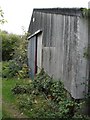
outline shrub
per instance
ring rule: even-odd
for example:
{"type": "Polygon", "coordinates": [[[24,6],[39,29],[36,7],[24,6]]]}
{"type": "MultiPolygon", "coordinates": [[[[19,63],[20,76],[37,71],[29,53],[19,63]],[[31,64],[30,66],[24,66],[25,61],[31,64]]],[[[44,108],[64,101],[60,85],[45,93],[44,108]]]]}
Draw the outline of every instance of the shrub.
{"type": "Polygon", "coordinates": [[[18,65],[14,60],[11,60],[7,62],[3,62],[2,67],[2,76],[3,78],[7,78],[16,77],[16,72],[17,74],[19,69],[20,69],[18,65]]]}
{"type": "Polygon", "coordinates": [[[19,66],[15,60],[10,60],[7,62],[8,61],[3,62],[2,69],[2,77],[4,78],[8,78],[17,77],[19,79],[23,78],[27,78],[28,76],[28,69],[27,65],[24,64],[22,67],[19,66]]]}
{"type": "Polygon", "coordinates": [[[0,35],[2,39],[2,59],[3,61],[7,61],[13,59],[13,50],[14,52],[15,43],[20,39],[18,35],[13,34],[9,34],[6,32],[2,31],[2,33],[0,30],[0,35]]]}
{"type": "Polygon", "coordinates": [[[29,117],[40,118],[66,118],[70,119],[76,117],[73,115],[77,112],[77,108],[79,109],[80,104],[75,101],[72,99],[68,99],[66,95],[66,91],[62,82],[58,80],[59,81],[55,81],[52,77],[49,77],[42,69],[41,71],[35,78],[31,83],[24,86],[19,86],[15,87],[14,91],[16,88],[20,88],[18,89],[21,90],[21,94],[23,95],[20,95],[19,104],[20,109],[26,112],[29,116],[29,117]]]}
{"type": "Polygon", "coordinates": [[[59,80],[55,80],[44,72],[43,68],[40,73],[37,75],[36,76],[33,82],[35,90],[36,89],[38,89],[38,91],[43,92],[44,92],[47,97],[54,100],[56,102],[57,102],[66,97],[66,91],[65,91],[63,83],[59,80]]]}
{"type": "Polygon", "coordinates": [[[21,68],[17,73],[17,75],[18,79],[27,78],[29,77],[29,72],[27,64],[23,63],[25,64],[22,64],[21,68]]]}
{"type": "Polygon", "coordinates": [[[13,58],[16,62],[20,68],[17,74],[18,79],[27,78],[29,77],[29,72],[28,74],[29,71],[27,63],[27,43],[28,43],[26,39],[26,34],[22,36],[20,36],[20,38],[15,44],[13,53],[13,55],[14,53],[13,58]]]}
{"type": "Polygon", "coordinates": [[[12,34],[8,34],[8,33],[4,31],[0,31],[0,34],[2,38],[2,59],[3,61],[8,61],[8,64],[7,62],[5,64],[4,62],[3,69],[3,77],[18,77],[18,79],[25,78],[29,77],[28,76],[28,72],[27,59],[26,54],[27,56],[27,49],[26,51],[27,47],[26,49],[27,46],[26,35],[20,36],[12,34]]]}
{"type": "Polygon", "coordinates": [[[19,41],[15,43],[13,54],[14,53],[13,59],[20,65],[18,66],[21,66],[22,68],[23,64],[26,64],[27,66],[27,45],[28,41],[26,39],[26,35],[24,35],[19,37],[21,38],[18,40],[19,41]]]}

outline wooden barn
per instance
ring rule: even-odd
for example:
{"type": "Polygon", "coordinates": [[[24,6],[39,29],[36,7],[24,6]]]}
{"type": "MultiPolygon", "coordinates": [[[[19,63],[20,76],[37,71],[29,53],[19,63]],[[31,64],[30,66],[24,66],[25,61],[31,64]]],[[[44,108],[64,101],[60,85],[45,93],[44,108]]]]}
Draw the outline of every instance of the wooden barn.
{"type": "Polygon", "coordinates": [[[57,80],[62,80],[64,84],[65,89],[70,93],[73,98],[77,99],[81,99],[89,92],[88,88],[90,76],[90,61],[86,58],[85,54],[87,54],[86,51],[90,43],[89,35],[90,25],[88,18],[89,17],[84,16],[84,9],[82,8],[49,8],[51,9],[45,8],[47,9],[34,9],[32,15],[31,20],[28,31],[31,34],[28,38],[29,42],[28,43],[28,62],[30,69],[30,77],[33,79],[36,73],[37,73],[43,68],[48,75],[52,76],[57,80]]]}

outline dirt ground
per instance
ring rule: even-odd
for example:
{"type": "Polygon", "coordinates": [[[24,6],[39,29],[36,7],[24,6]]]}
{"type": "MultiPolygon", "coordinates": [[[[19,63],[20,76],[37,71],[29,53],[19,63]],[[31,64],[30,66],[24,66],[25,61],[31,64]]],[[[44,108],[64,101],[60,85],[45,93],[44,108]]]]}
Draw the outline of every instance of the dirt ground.
{"type": "MultiPolygon", "coordinates": [[[[2,103],[2,110],[4,107],[5,112],[11,117],[9,118],[28,118],[28,117],[19,111],[18,108],[17,109],[15,105],[10,105],[12,104],[6,103],[4,100],[2,103]]],[[[2,117],[5,118],[5,116],[2,117]]],[[[2,114],[3,114],[3,113],[2,112],[2,114]]]]}

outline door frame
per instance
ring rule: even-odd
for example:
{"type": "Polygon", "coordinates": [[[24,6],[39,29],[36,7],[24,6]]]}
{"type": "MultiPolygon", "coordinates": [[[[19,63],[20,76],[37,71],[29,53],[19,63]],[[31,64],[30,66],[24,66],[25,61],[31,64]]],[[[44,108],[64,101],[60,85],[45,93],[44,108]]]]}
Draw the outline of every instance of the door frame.
{"type": "MultiPolygon", "coordinates": [[[[42,30],[37,30],[34,34],[30,35],[27,39],[29,40],[34,37],[36,36],[35,42],[34,45],[35,43],[35,48],[33,50],[34,55],[33,53],[34,56],[33,56],[35,59],[36,60],[32,62],[34,62],[34,66],[32,67],[34,67],[33,71],[34,75],[34,77],[37,72],[37,55],[38,55],[37,51],[38,45],[37,46],[38,40],[38,36],[42,34],[42,30]]],[[[42,60],[42,58],[40,59],[42,60]]],[[[40,62],[42,63],[42,61],[40,62]]],[[[42,57],[42,56],[41,55],[41,57],[42,57]]]]}

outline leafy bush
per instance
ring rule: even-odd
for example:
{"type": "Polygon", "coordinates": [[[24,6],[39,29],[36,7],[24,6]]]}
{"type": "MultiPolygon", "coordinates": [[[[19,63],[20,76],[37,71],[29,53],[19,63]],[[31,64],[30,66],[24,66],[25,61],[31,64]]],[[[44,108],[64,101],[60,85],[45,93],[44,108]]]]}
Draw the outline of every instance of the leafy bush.
{"type": "Polygon", "coordinates": [[[27,63],[27,43],[28,43],[26,39],[26,34],[22,36],[20,36],[20,38],[15,44],[13,54],[14,54],[13,57],[14,61],[16,61],[16,62],[20,68],[17,74],[18,79],[27,78],[29,77],[29,73],[28,75],[29,69],[27,63]]]}
{"type": "Polygon", "coordinates": [[[34,94],[33,88],[32,84],[27,84],[23,85],[19,84],[15,84],[17,85],[13,88],[12,89],[13,94],[25,94],[23,93],[32,94],[33,93],[34,94]]]}
{"type": "Polygon", "coordinates": [[[19,66],[15,60],[10,60],[7,62],[3,62],[2,67],[2,77],[4,78],[8,78],[17,77],[19,79],[23,78],[27,78],[28,76],[28,69],[26,65],[25,64],[21,67],[19,66]]]}
{"type": "Polygon", "coordinates": [[[0,35],[2,39],[2,59],[3,61],[7,61],[13,59],[13,53],[15,45],[15,43],[21,38],[17,35],[13,34],[8,34],[8,33],[4,31],[0,31],[0,35]]]}
{"type": "Polygon", "coordinates": [[[18,66],[21,66],[22,68],[23,64],[26,64],[27,66],[27,45],[28,41],[26,39],[26,35],[22,35],[24,36],[21,36],[19,40],[17,40],[19,41],[15,43],[13,54],[14,53],[13,59],[20,65],[18,66]]]}
{"type": "Polygon", "coordinates": [[[57,102],[66,97],[66,91],[65,91],[63,83],[59,80],[55,80],[51,77],[46,74],[43,69],[42,69],[40,73],[37,75],[36,76],[33,82],[34,88],[37,89],[39,90],[37,91],[44,92],[47,97],[55,101],[56,102],[57,102]]]}
{"type": "Polygon", "coordinates": [[[24,87],[19,85],[15,86],[12,90],[13,94],[22,94],[26,93],[26,89],[24,85],[24,87]]]}
{"type": "Polygon", "coordinates": [[[7,62],[3,62],[2,67],[2,76],[3,78],[7,78],[16,77],[16,73],[18,72],[19,68],[18,64],[13,60],[11,60],[7,62]]]}
{"type": "Polygon", "coordinates": [[[26,46],[27,46],[26,35],[20,36],[12,34],[8,34],[8,33],[4,31],[0,31],[0,34],[2,38],[2,59],[3,61],[8,61],[8,63],[6,62],[3,64],[3,77],[8,77],[6,78],[13,77],[18,77],[18,79],[25,78],[27,78],[29,76],[28,73],[27,59],[26,55],[27,55],[26,51],[27,53],[26,46]]]}
{"type": "Polygon", "coordinates": [[[18,79],[27,78],[29,77],[29,72],[27,64],[23,63],[25,64],[22,64],[21,68],[17,73],[17,75],[18,79]]]}
{"type": "Polygon", "coordinates": [[[16,85],[18,87],[14,87],[17,88],[19,87],[21,91],[25,90],[25,91],[20,93],[23,93],[20,96],[19,101],[19,105],[20,109],[26,113],[29,117],[40,118],[66,118],[70,119],[75,117],[75,115],[79,108],[80,104],[75,101],[72,99],[68,99],[66,95],[66,91],[65,90],[62,82],[60,81],[56,81],[52,78],[47,75],[42,69],[41,71],[35,78],[31,83],[24,86],[16,85]]]}

